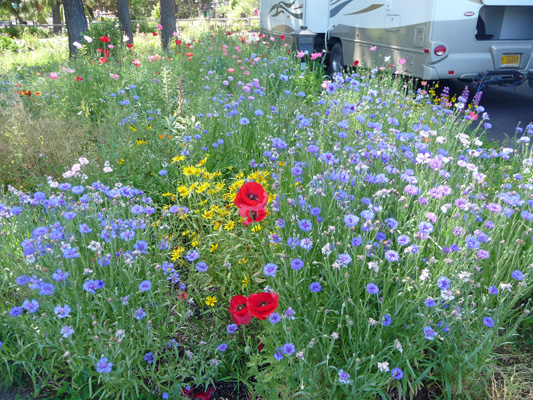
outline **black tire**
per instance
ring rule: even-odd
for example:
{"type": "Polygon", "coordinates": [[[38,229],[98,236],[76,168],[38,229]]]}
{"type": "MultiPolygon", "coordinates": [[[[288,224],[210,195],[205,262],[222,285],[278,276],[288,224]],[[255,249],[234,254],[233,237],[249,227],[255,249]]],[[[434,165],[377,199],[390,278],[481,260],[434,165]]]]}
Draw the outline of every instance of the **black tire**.
{"type": "Polygon", "coordinates": [[[333,46],[330,52],[329,59],[329,66],[328,64],[330,74],[333,75],[334,73],[341,72],[344,66],[343,57],[343,52],[342,45],[339,41],[333,45],[333,46]]]}

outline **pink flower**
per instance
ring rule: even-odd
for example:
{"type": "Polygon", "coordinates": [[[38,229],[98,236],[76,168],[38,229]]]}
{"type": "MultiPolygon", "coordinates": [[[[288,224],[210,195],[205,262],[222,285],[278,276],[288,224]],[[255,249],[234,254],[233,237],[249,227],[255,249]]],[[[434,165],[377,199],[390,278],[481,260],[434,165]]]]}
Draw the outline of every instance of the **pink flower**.
{"type": "Polygon", "coordinates": [[[323,81],[321,86],[322,86],[323,89],[327,89],[327,88],[332,81],[326,81],[328,80],[324,81],[323,81]]]}
{"type": "Polygon", "coordinates": [[[372,51],[376,51],[377,46],[371,46],[369,50],[372,51]]]}
{"type": "Polygon", "coordinates": [[[110,73],[110,78],[114,80],[118,80],[119,79],[119,75],[117,74],[110,73]]]}
{"type": "Polygon", "coordinates": [[[49,78],[52,79],[58,79],[59,75],[58,77],[58,73],[54,72],[53,72],[49,74],[49,78]]]}
{"type": "Polygon", "coordinates": [[[253,14],[255,15],[253,16],[258,16],[259,12],[259,10],[258,9],[254,9],[253,14]]]}
{"type": "Polygon", "coordinates": [[[132,63],[133,65],[139,67],[137,66],[141,66],[141,61],[137,59],[133,59],[135,60],[132,60],[132,63]]]}
{"type": "Polygon", "coordinates": [[[310,57],[311,60],[313,60],[321,57],[322,55],[322,53],[318,52],[316,53],[312,53],[310,57]]]}
{"type": "Polygon", "coordinates": [[[401,59],[397,62],[401,65],[404,65],[406,62],[406,60],[402,58],[403,59],[401,59]]]}
{"type": "Polygon", "coordinates": [[[110,44],[108,46],[109,49],[114,49],[114,45],[110,44]]]}
{"type": "Polygon", "coordinates": [[[173,32],[173,34],[171,34],[175,37],[178,37],[178,33],[177,32],[173,32]]]}
{"type": "Polygon", "coordinates": [[[163,29],[163,26],[160,24],[159,25],[158,23],[157,28],[161,30],[163,29]]]}
{"type": "Polygon", "coordinates": [[[301,58],[305,56],[305,52],[303,51],[298,51],[296,55],[297,58],[301,58]]]}

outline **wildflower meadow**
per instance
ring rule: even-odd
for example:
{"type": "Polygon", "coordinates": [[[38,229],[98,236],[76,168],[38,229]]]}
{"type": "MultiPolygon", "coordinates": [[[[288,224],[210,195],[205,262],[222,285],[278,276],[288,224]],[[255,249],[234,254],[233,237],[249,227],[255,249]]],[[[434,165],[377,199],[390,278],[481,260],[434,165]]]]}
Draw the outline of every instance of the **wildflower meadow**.
{"type": "MultiPolygon", "coordinates": [[[[402,76],[403,60],[384,59],[376,48],[374,69],[349,68],[344,74],[326,75],[322,55],[292,52],[283,42],[255,32],[207,28],[177,33],[167,52],[158,47],[157,29],[128,46],[116,32],[87,33],[79,46],[82,55],[70,61],[56,52],[47,62],[11,64],[0,75],[0,181],[0,375],[5,385],[29,385],[36,396],[71,399],[219,399],[224,387],[233,399],[497,399],[491,383],[501,354],[518,342],[532,344],[530,311],[533,280],[533,156],[529,145],[533,124],[518,128],[516,137],[502,146],[483,140],[491,121],[483,106],[482,93],[464,93],[457,97],[427,82],[413,82],[402,76]]],[[[531,378],[526,374],[510,399],[526,399],[531,378]]]]}

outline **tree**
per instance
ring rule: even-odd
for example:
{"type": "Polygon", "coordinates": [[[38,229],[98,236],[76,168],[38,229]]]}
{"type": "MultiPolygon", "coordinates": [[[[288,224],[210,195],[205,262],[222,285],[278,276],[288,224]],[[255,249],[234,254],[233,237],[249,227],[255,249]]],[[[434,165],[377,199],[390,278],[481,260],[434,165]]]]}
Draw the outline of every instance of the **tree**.
{"type": "Polygon", "coordinates": [[[128,3],[128,0],[117,0],[117,12],[120,23],[122,32],[123,31],[124,35],[128,36],[127,43],[133,44],[133,35],[131,26],[131,22],[128,3]]]}
{"type": "Polygon", "coordinates": [[[68,32],[69,50],[69,54],[71,58],[75,56],[77,52],[77,48],[74,46],[74,42],[81,43],[82,33],[87,31],[88,27],[83,4],[82,0],[65,0],[63,5],[66,24],[68,32]]]}
{"type": "Polygon", "coordinates": [[[160,0],[160,6],[161,24],[163,28],[161,32],[161,40],[163,48],[167,49],[168,44],[172,37],[172,36],[176,29],[176,9],[175,0],[160,0]]]}
{"type": "Polygon", "coordinates": [[[52,15],[53,33],[55,34],[60,33],[62,30],[62,26],[58,26],[62,24],[60,10],[61,3],[59,1],[55,1],[53,6],[52,9],[52,15]]]}

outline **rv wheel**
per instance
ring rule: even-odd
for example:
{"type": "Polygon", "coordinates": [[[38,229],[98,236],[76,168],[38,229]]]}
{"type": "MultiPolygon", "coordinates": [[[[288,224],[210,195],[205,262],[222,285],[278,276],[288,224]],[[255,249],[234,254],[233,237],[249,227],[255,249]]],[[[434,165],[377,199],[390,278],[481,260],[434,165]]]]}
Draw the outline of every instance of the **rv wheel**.
{"type": "Polygon", "coordinates": [[[335,43],[330,52],[329,59],[329,68],[331,75],[338,72],[342,72],[343,65],[343,52],[341,43],[335,43]]]}

